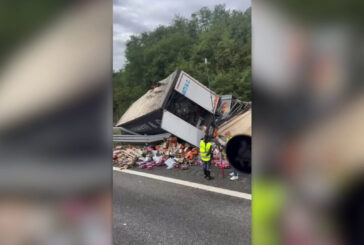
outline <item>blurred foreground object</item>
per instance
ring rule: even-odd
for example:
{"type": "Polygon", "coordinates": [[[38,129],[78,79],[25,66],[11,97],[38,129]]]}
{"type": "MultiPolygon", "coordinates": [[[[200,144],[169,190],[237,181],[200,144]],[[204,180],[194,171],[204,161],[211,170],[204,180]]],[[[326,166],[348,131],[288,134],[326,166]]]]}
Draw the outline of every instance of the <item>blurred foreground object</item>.
{"type": "Polygon", "coordinates": [[[362,20],[357,14],[362,4],[350,5],[354,2],[345,2],[333,1],[322,3],[311,1],[279,1],[275,3],[264,1],[253,1],[253,117],[253,160],[253,244],[364,244],[361,225],[364,221],[363,213],[355,202],[362,200],[360,195],[354,198],[353,193],[364,187],[359,180],[363,178],[364,156],[362,148],[364,139],[364,103],[362,82],[363,60],[363,36],[360,28],[362,20]],[[348,11],[354,7],[353,13],[348,11]]]}
{"type": "Polygon", "coordinates": [[[235,136],[229,140],[226,147],[226,153],[229,161],[234,168],[242,172],[249,173],[251,172],[251,136],[245,135],[237,135],[235,136]]]}
{"type": "MultiPolygon", "coordinates": [[[[48,4],[41,0],[35,1],[31,0],[26,3],[29,7],[24,13],[28,19],[23,16],[17,20],[42,22],[26,31],[26,35],[19,29],[19,37],[5,38],[13,41],[17,45],[10,48],[6,56],[2,56],[0,72],[0,244],[111,244],[111,193],[112,106],[111,80],[112,68],[112,1],[67,1],[48,4]],[[44,16],[43,21],[34,16],[35,12],[44,16]],[[54,15],[46,14],[48,8],[54,15]],[[60,11],[54,8],[59,5],[60,11]]],[[[14,6],[6,4],[7,13],[16,13],[22,8],[17,2],[14,6]]],[[[9,26],[22,26],[18,23],[5,23],[9,26]]]]}

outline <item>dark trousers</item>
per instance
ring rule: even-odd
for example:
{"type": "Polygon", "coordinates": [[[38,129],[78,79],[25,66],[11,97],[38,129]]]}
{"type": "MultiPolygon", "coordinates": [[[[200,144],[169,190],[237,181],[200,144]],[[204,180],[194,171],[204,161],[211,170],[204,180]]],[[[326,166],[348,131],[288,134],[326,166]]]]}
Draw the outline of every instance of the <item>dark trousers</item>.
{"type": "Polygon", "coordinates": [[[203,161],[204,165],[204,169],[203,167],[204,173],[206,175],[208,175],[209,171],[210,172],[211,160],[209,161],[203,161]]]}
{"type": "Polygon", "coordinates": [[[238,173],[236,169],[234,167],[233,170],[234,176],[238,176],[238,173]]]}

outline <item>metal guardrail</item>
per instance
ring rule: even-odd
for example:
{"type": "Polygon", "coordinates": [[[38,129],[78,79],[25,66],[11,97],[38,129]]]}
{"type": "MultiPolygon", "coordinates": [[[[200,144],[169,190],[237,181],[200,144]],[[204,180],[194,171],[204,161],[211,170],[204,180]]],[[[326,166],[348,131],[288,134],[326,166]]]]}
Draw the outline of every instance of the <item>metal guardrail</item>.
{"type": "Polygon", "coordinates": [[[118,129],[122,131],[126,132],[133,135],[139,135],[141,134],[132,131],[120,126],[116,127],[113,127],[113,129],[118,129]]]}
{"type": "Polygon", "coordinates": [[[170,137],[172,135],[168,133],[162,133],[164,134],[152,135],[113,135],[113,142],[118,143],[151,143],[163,141],[165,139],[170,137]]]}

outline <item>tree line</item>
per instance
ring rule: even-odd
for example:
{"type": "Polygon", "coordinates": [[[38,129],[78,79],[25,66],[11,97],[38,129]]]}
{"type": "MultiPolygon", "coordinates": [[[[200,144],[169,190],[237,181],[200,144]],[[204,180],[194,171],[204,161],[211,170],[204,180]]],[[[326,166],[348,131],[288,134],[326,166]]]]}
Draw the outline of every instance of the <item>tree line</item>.
{"type": "Polygon", "coordinates": [[[131,104],[147,91],[152,85],[161,80],[177,69],[184,70],[219,94],[230,94],[244,101],[251,101],[251,8],[244,11],[226,9],[225,5],[218,5],[211,9],[204,7],[194,13],[188,19],[177,15],[169,26],[160,26],[153,31],[131,36],[126,46],[126,64],[121,70],[113,73],[113,104],[114,122],[116,122],[131,104]],[[208,62],[206,70],[205,57],[208,62]]]}

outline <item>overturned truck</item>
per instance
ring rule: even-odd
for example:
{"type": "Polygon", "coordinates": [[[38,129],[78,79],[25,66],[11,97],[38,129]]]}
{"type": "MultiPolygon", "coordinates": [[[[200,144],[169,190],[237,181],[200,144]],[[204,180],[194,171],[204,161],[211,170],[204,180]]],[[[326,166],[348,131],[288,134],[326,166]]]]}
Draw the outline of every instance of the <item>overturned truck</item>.
{"type": "Polygon", "coordinates": [[[116,124],[117,127],[121,127],[129,131],[144,135],[154,135],[168,132],[193,145],[197,146],[208,128],[214,122],[216,113],[219,103],[220,97],[215,93],[184,71],[177,70],[160,82],[131,105],[116,124]]]}

